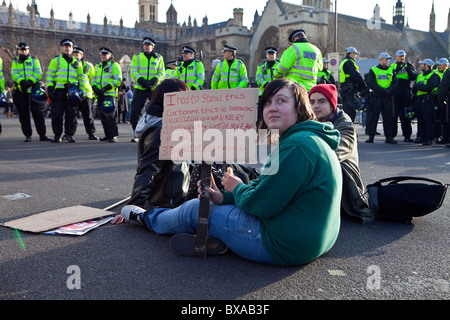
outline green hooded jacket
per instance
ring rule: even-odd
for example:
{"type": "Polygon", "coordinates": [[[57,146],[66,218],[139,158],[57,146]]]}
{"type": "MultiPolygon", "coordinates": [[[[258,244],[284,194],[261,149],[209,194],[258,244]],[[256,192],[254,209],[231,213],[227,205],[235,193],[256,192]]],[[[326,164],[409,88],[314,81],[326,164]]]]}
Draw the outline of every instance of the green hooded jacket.
{"type": "Polygon", "coordinates": [[[340,133],[329,123],[321,123],[314,121],[306,121],[293,126],[280,137],[279,145],[270,155],[258,179],[252,180],[248,185],[240,184],[234,189],[233,194],[224,191],[224,204],[233,203],[244,211],[260,218],[262,240],[271,257],[277,265],[283,266],[304,264],[312,261],[328,251],[336,241],[340,226],[340,208],[342,188],[342,177],[340,164],[334,151],[339,145],[340,133]]]}

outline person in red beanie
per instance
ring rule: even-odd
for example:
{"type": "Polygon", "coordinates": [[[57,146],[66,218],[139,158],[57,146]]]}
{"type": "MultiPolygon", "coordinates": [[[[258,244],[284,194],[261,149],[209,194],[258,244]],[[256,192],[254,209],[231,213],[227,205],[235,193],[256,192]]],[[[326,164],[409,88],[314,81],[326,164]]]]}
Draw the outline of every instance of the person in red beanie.
{"type": "Polygon", "coordinates": [[[364,224],[372,223],[375,219],[375,215],[370,211],[365,194],[364,185],[360,174],[358,150],[357,146],[358,136],[357,130],[351,118],[342,110],[337,108],[338,94],[335,84],[318,84],[310,90],[309,95],[311,106],[319,122],[331,122],[335,128],[339,131],[341,136],[338,148],[335,150],[342,169],[343,181],[343,188],[341,205],[342,211],[351,216],[361,218],[364,224]]]}

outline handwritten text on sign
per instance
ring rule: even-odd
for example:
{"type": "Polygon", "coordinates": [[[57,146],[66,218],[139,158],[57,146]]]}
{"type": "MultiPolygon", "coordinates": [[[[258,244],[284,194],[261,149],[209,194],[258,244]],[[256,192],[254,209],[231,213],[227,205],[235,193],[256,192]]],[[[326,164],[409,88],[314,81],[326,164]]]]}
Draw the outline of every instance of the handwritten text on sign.
{"type": "Polygon", "coordinates": [[[232,161],[237,162],[251,162],[255,152],[257,109],[258,89],[230,89],[193,91],[166,93],[164,97],[164,105],[163,124],[161,136],[161,144],[159,156],[161,160],[182,160],[228,162],[232,161]]]}

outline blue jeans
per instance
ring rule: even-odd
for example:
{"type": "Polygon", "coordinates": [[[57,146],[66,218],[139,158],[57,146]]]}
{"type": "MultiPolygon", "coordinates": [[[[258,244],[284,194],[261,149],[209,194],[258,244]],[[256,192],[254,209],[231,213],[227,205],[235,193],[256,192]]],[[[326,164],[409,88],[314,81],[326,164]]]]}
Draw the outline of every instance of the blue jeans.
{"type": "MultiPolygon", "coordinates": [[[[234,205],[215,205],[211,203],[210,210],[210,216],[208,228],[208,235],[212,238],[219,239],[227,245],[230,250],[242,257],[255,262],[269,264],[275,264],[270,257],[262,241],[260,230],[260,220],[256,217],[249,214],[243,211],[234,205]]],[[[141,220],[148,229],[158,234],[169,234],[186,233],[195,234],[197,226],[200,199],[192,199],[173,209],[161,208],[157,208],[144,212],[141,220]]]]}

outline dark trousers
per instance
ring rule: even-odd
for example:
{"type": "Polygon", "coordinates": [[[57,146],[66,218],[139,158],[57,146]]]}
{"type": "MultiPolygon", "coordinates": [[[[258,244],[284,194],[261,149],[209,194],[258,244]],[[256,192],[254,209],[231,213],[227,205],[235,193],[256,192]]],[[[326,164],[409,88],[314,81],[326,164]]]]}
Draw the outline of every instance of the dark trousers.
{"type": "Polygon", "coordinates": [[[86,133],[90,135],[94,134],[96,130],[95,128],[94,121],[92,113],[92,106],[93,100],[89,98],[88,98],[78,103],[77,107],[82,116],[85,129],[86,133]]]}
{"type": "Polygon", "coordinates": [[[371,109],[367,120],[367,129],[369,137],[372,138],[375,136],[379,117],[381,113],[383,120],[383,128],[386,140],[393,139],[393,113],[393,100],[392,96],[380,96],[374,95],[371,99],[369,108],[371,109]]]}
{"type": "Polygon", "coordinates": [[[115,102],[115,106],[116,106],[113,112],[105,114],[102,110],[101,108],[104,97],[98,97],[97,109],[97,113],[99,114],[106,138],[111,139],[115,137],[119,136],[118,127],[116,120],[117,114],[117,99],[115,102]]]}
{"type": "Polygon", "coordinates": [[[420,137],[422,141],[426,142],[434,140],[435,136],[435,119],[434,108],[433,104],[428,95],[420,96],[416,97],[415,102],[416,113],[418,125],[418,129],[420,133],[420,137]]]}
{"type": "Polygon", "coordinates": [[[350,91],[351,92],[346,92],[342,90],[341,91],[341,95],[343,107],[343,111],[347,114],[348,114],[352,121],[353,122],[355,121],[356,113],[356,111],[352,106],[355,99],[355,93],[350,91]]]}
{"type": "Polygon", "coordinates": [[[64,133],[68,136],[73,136],[75,133],[77,123],[76,116],[76,103],[69,101],[67,97],[67,91],[63,89],[56,89],[54,92],[53,101],[51,105],[51,109],[52,127],[53,132],[56,137],[61,137],[63,130],[63,121],[64,123],[64,133]]]}
{"type": "Polygon", "coordinates": [[[410,106],[411,102],[411,93],[409,88],[398,88],[394,96],[394,107],[395,107],[394,111],[393,136],[394,138],[397,134],[398,130],[398,119],[400,119],[401,126],[403,135],[406,138],[411,138],[412,132],[412,127],[410,119],[406,118],[405,113],[405,109],[410,106]]]}
{"type": "Polygon", "coordinates": [[[43,112],[43,105],[35,102],[31,99],[31,94],[27,93],[22,93],[18,90],[16,90],[13,95],[13,101],[17,108],[19,115],[19,120],[21,124],[21,128],[23,133],[26,137],[32,136],[32,129],[30,116],[30,112],[31,112],[35,125],[37,133],[41,136],[46,136],[46,131],[45,120],[43,112]]]}
{"type": "Polygon", "coordinates": [[[446,124],[444,124],[443,129],[444,140],[446,137],[447,139],[447,143],[450,143],[450,105],[449,107],[450,100],[447,100],[447,103],[445,107],[442,107],[447,118],[446,124]]]}
{"type": "Polygon", "coordinates": [[[130,115],[130,122],[134,132],[135,130],[138,122],[141,116],[143,108],[147,99],[151,99],[152,95],[152,91],[150,90],[142,90],[136,89],[133,98],[130,115]]]}
{"type": "MultiPolygon", "coordinates": [[[[436,120],[435,134],[436,138],[440,138],[442,135],[443,142],[447,143],[450,142],[449,139],[449,124],[448,120],[450,109],[449,111],[448,104],[446,105],[440,105],[435,112],[436,120]]],[[[439,104],[436,101],[435,105],[439,104]]]]}

